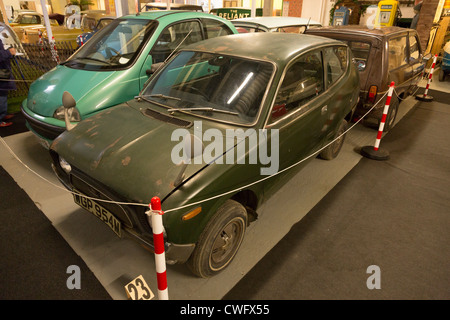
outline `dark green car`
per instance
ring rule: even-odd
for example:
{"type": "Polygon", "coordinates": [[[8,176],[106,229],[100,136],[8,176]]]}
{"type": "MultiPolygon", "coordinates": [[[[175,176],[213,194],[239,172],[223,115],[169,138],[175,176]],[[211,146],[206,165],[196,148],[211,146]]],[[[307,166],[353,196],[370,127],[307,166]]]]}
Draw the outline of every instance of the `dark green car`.
{"type": "MultiPolygon", "coordinates": [[[[358,77],[349,48],[344,43],[320,37],[292,34],[257,33],[221,37],[200,42],[182,49],[157,71],[137,97],[85,120],[63,133],[55,140],[50,149],[54,170],[64,185],[75,192],[75,202],[96,215],[119,235],[125,230],[148,246],[153,247],[151,220],[146,214],[151,198],[157,195],[162,203],[167,262],[186,262],[196,275],[206,277],[223,270],[233,259],[243,239],[246,227],[258,218],[258,209],[276,186],[304,166],[311,155],[319,154],[322,158],[331,159],[337,156],[343,143],[346,129],[358,99],[358,77]]],[[[64,104],[69,115],[75,103],[66,92],[64,104]]]]}

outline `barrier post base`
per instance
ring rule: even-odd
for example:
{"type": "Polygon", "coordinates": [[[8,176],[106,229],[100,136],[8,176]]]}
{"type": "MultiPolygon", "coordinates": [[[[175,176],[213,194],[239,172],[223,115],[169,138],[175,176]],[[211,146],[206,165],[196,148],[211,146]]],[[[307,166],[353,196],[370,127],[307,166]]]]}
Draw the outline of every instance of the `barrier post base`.
{"type": "Polygon", "coordinates": [[[375,160],[388,160],[390,157],[390,155],[388,151],[384,149],[379,148],[378,150],[374,150],[374,147],[372,146],[364,146],[366,147],[362,147],[360,153],[365,157],[375,160]]]}
{"type": "Polygon", "coordinates": [[[433,97],[428,95],[426,96],[425,96],[422,94],[418,95],[417,95],[414,97],[418,100],[426,102],[430,102],[433,101],[433,97]]]}

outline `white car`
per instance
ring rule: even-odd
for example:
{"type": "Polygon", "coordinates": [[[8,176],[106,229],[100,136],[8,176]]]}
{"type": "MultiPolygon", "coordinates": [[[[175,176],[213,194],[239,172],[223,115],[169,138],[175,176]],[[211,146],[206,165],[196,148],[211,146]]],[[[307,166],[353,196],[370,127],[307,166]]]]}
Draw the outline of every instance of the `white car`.
{"type": "Polygon", "coordinates": [[[231,20],[231,21],[237,29],[239,33],[258,32],[272,32],[295,33],[303,33],[307,29],[313,27],[322,27],[321,23],[315,21],[308,18],[292,17],[284,17],[272,16],[270,17],[263,17],[243,18],[231,20]]]}

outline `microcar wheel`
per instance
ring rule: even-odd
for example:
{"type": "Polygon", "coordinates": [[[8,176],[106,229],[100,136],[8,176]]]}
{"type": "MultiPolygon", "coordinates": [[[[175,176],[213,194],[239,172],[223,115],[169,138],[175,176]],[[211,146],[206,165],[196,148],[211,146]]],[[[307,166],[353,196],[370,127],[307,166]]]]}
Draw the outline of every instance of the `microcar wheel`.
{"type": "Polygon", "coordinates": [[[334,139],[338,139],[331,144],[327,147],[319,154],[320,158],[327,160],[331,160],[335,158],[339,153],[341,149],[345,139],[345,137],[344,133],[347,129],[347,121],[343,119],[334,138],[334,139]]]}
{"type": "Polygon", "coordinates": [[[187,263],[188,266],[195,275],[205,278],[213,275],[219,272],[229,265],[237,252],[243,240],[247,224],[247,216],[246,209],[239,203],[233,200],[227,200],[218,210],[208,223],[199,240],[193,253],[187,263]]]}

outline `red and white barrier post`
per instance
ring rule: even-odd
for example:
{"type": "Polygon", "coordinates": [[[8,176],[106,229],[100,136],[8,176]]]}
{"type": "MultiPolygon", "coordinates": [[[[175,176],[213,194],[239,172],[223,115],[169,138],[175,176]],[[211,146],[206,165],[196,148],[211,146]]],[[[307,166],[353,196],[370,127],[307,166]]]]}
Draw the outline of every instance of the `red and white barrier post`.
{"type": "Polygon", "coordinates": [[[52,55],[53,59],[59,64],[60,60],[57,51],[55,39],[56,38],[52,37],[52,41],[50,41],[50,48],[52,55]]]}
{"type": "Polygon", "coordinates": [[[433,97],[428,95],[428,91],[432,78],[438,55],[436,54],[434,57],[430,72],[429,73],[428,80],[424,93],[416,96],[416,99],[422,101],[431,102],[433,99],[433,97]]]}
{"type": "Polygon", "coordinates": [[[385,160],[389,159],[389,153],[387,150],[381,149],[379,147],[385,124],[387,117],[392,96],[395,85],[395,81],[392,81],[389,88],[383,112],[374,146],[366,146],[361,149],[361,154],[366,157],[376,160],[385,160]]]}
{"type": "Polygon", "coordinates": [[[153,233],[155,261],[157,276],[158,296],[159,300],[169,300],[168,295],[168,291],[166,271],[165,251],[164,244],[164,237],[163,233],[164,231],[162,219],[162,216],[164,213],[161,208],[161,203],[159,197],[152,197],[150,205],[150,211],[153,233]]]}

